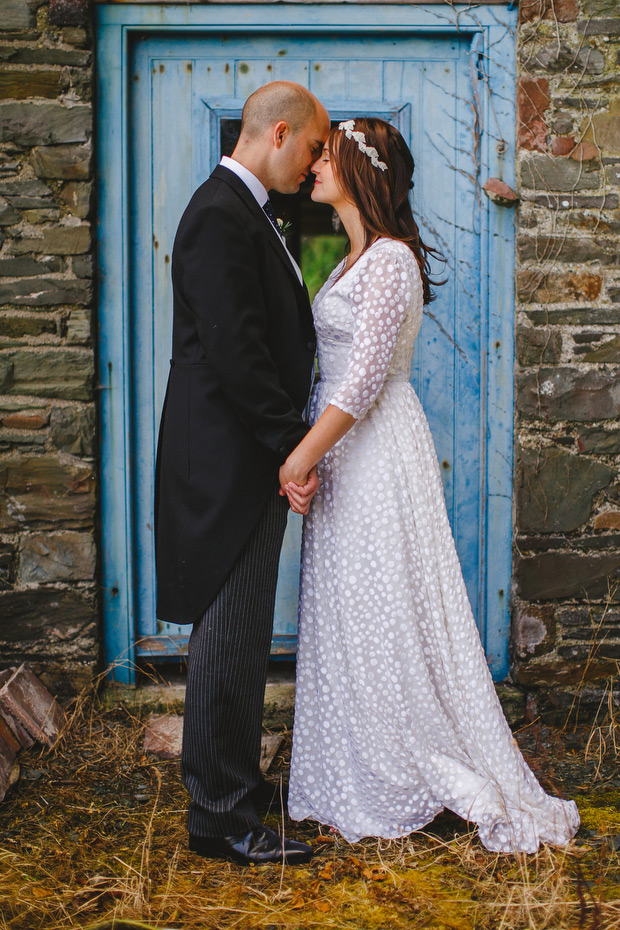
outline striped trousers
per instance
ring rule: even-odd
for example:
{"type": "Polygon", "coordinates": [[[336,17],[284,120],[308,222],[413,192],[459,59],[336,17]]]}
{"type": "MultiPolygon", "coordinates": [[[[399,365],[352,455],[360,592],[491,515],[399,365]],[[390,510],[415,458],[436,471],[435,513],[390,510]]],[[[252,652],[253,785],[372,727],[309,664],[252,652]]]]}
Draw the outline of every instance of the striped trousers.
{"type": "Polygon", "coordinates": [[[270,497],[260,518],[225,583],[202,617],[194,623],[188,647],[188,671],[185,703],[181,770],[183,781],[192,798],[188,815],[189,834],[200,836],[224,836],[246,831],[260,822],[249,796],[258,783],[263,706],[272,631],[279,558],[288,512],[288,501],[276,492],[270,497]]]}

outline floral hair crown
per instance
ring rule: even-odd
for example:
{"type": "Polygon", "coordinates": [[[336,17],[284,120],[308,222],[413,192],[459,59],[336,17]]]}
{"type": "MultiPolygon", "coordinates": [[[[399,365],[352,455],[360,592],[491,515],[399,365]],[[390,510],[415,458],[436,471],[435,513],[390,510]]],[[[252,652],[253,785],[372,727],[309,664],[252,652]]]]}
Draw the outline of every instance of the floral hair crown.
{"type": "Polygon", "coordinates": [[[386,163],[379,160],[378,152],[375,147],[366,145],[366,138],[364,133],[360,131],[354,131],[355,124],[355,120],[351,119],[342,122],[338,125],[338,129],[345,132],[347,138],[355,140],[360,151],[371,159],[372,165],[382,171],[386,171],[388,167],[386,163]]]}

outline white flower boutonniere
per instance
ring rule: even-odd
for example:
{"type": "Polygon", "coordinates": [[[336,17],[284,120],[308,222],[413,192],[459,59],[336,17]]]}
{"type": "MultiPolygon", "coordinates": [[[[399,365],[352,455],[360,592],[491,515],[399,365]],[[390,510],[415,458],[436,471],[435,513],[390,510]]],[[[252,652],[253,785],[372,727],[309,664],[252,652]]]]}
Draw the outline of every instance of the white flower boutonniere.
{"type": "Polygon", "coordinates": [[[277,222],[279,231],[282,236],[286,236],[292,225],[290,221],[286,221],[280,218],[277,218],[277,222]]]}

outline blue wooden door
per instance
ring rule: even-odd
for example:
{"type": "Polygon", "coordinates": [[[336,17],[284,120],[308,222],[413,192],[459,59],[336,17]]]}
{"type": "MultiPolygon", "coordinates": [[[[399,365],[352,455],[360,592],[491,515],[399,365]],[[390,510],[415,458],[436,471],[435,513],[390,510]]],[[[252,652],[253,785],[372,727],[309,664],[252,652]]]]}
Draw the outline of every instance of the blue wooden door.
{"type": "MultiPolygon", "coordinates": [[[[506,672],[505,620],[507,585],[496,589],[494,601],[489,599],[489,537],[510,551],[510,523],[492,524],[492,471],[488,400],[493,388],[488,338],[495,326],[487,311],[486,250],[481,248],[487,224],[487,203],[481,201],[479,183],[481,165],[480,122],[483,117],[479,88],[482,56],[479,32],[449,31],[438,34],[370,30],[326,36],[292,28],[273,34],[138,34],[131,48],[128,75],[130,94],[128,114],[130,220],[128,242],[130,324],[127,343],[130,378],[132,534],[137,653],[144,656],[173,654],[184,649],[188,629],[155,620],[154,538],[152,513],[154,461],[158,424],[168,371],[171,339],[170,257],[176,225],[194,189],[206,178],[219,159],[226,133],[239,118],[243,102],[253,90],[272,79],[292,79],[310,87],[328,108],[334,120],[366,113],[381,116],[397,125],[411,147],[416,163],[414,205],[424,238],[446,255],[448,281],[427,311],[415,353],[411,379],[429,419],[444,480],[446,502],[472,605],[497,676],[506,672]]],[[[294,652],[300,520],[290,520],[281,565],[273,649],[277,655],[294,652]]]]}

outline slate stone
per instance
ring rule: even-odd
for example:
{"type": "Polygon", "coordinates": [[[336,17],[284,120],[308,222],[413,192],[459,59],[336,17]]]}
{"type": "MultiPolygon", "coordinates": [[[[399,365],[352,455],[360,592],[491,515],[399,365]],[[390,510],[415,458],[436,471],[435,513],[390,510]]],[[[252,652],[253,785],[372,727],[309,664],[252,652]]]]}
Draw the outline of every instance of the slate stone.
{"type": "Polygon", "coordinates": [[[44,434],[30,433],[26,433],[20,430],[8,430],[0,429],[0,452],[5,453],[18,452],[22,454],[39,454],[44,450],[46,443],[46,438],[44,434]]]}
{"type": "Polygon", "coordinates": [[[0,285],[0,304],[13,304],[21,306],[51,306],[61,304],[89,304],[92,298],[92,290],[91,283],[86,279],[67,280],[48,278],[25,278],[0,285]]]}
{"type": "Polygon", "coordinates": [[[565,191],[595,189],[601,186],[601,172],[566,158],[558,158],[543,154],[534,154],[521,163],[521,182],[523,187],[538,190],[565,191]]]}
{"type": "Polygon", "coordinates": [[[578,600],[603,598],[615,601],[620,599],[620,553],[590,555],[585,553],[559,552],[547,552],[531,557],[518,559],[516,574],[520,597],[527,601],[538,601],[573,598],[578,600]]]}
{"type": "Polygon", "coordinates": [[[0,226],[9,226],[15,224],[21,220],[21,216],[4,198],[0,197],[0,226]]]}
{"type": "Polygon", "coordinates": [[[49,20],[52,25],[63,26],[84,26],[88,24],[89,20],[89,4],[88,0],[50,0],[49,15],[49,20]]]}
{"type": "Polygon", "coordinates": [[[61,258],[53,257],[45,257],[37,260],[31,257],[22,256],[20,257],[4,257],[0,259],[0,277],[11,277],[30,276],[41,274],[57,273],[64,270],[64,264],[61,258]]]}
{"type": "Polygon", "coordinates": [[[595,301],[600,295],[602,288],[602,276],[593,272],[580,271],[564,272],[547,272],[528,270],[519,272],[517,279],[518,294],[519,300],[525,303],[531,303],[538,302],[546,304],[568,301],[595,301]]]}
{"type": "Polygon", "coordinates": [[[75,142],[85,142],[92,129],[92,110],[90,106],[82,105],[68,107],[59,103],[37,104],[32,102],[0,103],[0,142],[13,142],[25,146],[44,145],[75,142]]]}
{"type": "Polygon", "coordinates": [[[81,529],[93,525],[95,506],[95,482],[92,466],[70,457],[63,458],[51,453],[31,457],[15,455],[0,460],[0,526],[0,532],[9,532],[42,529],[81,529]]]}
{"type": "Polygon", "coordinates": [[[542,368],[536,372],[521,376],[518,381],[517,406],[521,413],[550,420],[584,421],[613,419],[620,415],[620,380],[618,369],[591,370],[586,372],[562,367],[558,368],[542,368]]]}
{"type": "Polygon", "coordinates": [[[620,453],[620,429],[605,430],[597,428],[589,428],[580,431],[578,435],[578,444],[581,451],[602,454],[615,454],[620,453]]]}
{"type": "Polygon", "coordinates": [[[92,152],[89,145],[62,145],[60,146],[52,146],[34,147],[32,154],[32,164],[36,175],[43,178],[56,178],[68,180],[85,180],[90,177],[91,159],[92,152]]]}
{"type": "Polygon", "coordinates": [[[30,659],[36,672],[38,664],[37,659],[44,663],[55,657],[60,657],[70,667],[73,660],[94,662],[97,654],[96,634],[97,630],[97,614],[93,597],[87,592],[78,592],[74,590],[61,590],[40,586],[31,590],[0,593],[0,652],[4,664],[16,664],[30,659]]]}
{"type": "Polygon", "coordinates": [[[574,209],[603,209],[608,210],[617,209],[620,204],[620,197],[616,194],[594,195],[583,195],[570,193],[556,194],[541,192],[534,194],[522,191],[521,200],[534,203],[555,211],[574,209]]]}
{"type": "Polygon", "coordinates": [[[58,335],[58,325],[56,320],[47,318],[40,316],[16,316],[0,314],[0,336],[18,339],[26,337],[35,337],[47,334],[58,335]]]}
{"type": "MultiPolygon", "coordinates": [[[[32,740],[39,741],[48,746],[52,746],[57,741],[66,718],[63,710],[56,700],[28,667],[22,664],[0,688],[0,712],[14,730],[16,723],[28,733],[32,740]]],[[[30,741],[24,745],[31,745],[30,741]]]]}
{"type": "Polygon", "coordinates": [[[578,23],[578,31],[583,35],[596,35],[609,36],[620,35],[620,18],[616,16],[612,17],[599,19],[593,18],[582,20],[578,23]]]}
{"type": "Polygon", "coordinates": [[[86,252],[90,249],[91,241],[90,224],[81,224],[79,225],[66,225],[49,226],[44,228],[40,237],[25,237],[13,239],[10,245],[11,254],[21,254],[38,253],[58,255],[78,254],[86,252]]]}
{"type": "Polygon", "coordinates": [[[15,548],[12,543],[4,542],[0,542],[0,592],[12,588],[16,577],[16,567],[15,548]]]}
{"type": "Polygon", "coordinates": [[[0,195],[5,196],[12,206],[22,209],[33,208],[45,208],[51,205],[52,190],[45,184],[37,180],[28,180],[9,179],[0,181],[0,195]]]}
{"type": "Polygon", "coordinates": [[[620,321],[620,312],[617,307],[584,307],[578,308],[557,310],[551,309],[527,311],[527,319],[535,325],[552,326],[564,324],[569,325],[618,325],[620,321]]]}
{"type": "Polygon", "coordinates": [[[36,533],[27,535],[23,538],[20,549],[18,580],[21,584],[92,580],[94,576],[96,561],[96,549],[93,537],[89,533],[65,532],[49,534],[36,533]]]}
{"type": "Polygon", "coordinates": [[[554,73],[563,72],[585,74],[602,74],[605,66],[605,56],[603,52],[593,47],[585,47],[574,49],[565,43],[558,44],[554,42],[527,59],[526,65],[529,70],[538,69],[554,73]]]}
{"type": "Polygon", "coordinates": [[[620,362],[620,334],[608,340],[599,347],[588,352],[582,359],[587,362],[608,363],[620,362]]]}
{"type": "Polygon", "coordinates": [[[546,328],[544,330],[530,327],[520,327],[517,332],[517,348],[519,363],[522,367],[530,367],[542,364],[556,364],[560,360],[562,348],[562,336],[559,331],[546,328]]]}
{"type": "Polygon", "coordinates": [[[64,85],[63,75],[61,71],[25,70],[8,70],[0,71],[0,99],[30,99],[39,97],[51,99],[56,99],[61,92],[64,85]]]}
{"type": "Polygon", "coordinates": [[[572,531],[589,520],[595,493],[610,484],[615,473],[613,468],[583,456],[561,451],[554,447],[544,447],[539,450],[520,448],[518,458],[517,518],[520,530],[547,533],[572,531]]]}
{"type": "Polygon", "coordinates": [[[92,353],[76,349],[54,348],[33,350],[25,347],[0,353],[0,357],[12,365],[10,384],[5,385],[5,393],[87,401],[92,399],[92,387],[94,372],[94,362],[92,353]]]}
{"type": "Polygon", "coordinates": [[[54,407],[51,412],[50,423],[51,436],[55,446],[61,451],[71,453],[75,455],[92,457],[95,452],[95,411],[94,406],[74,406],[54,407]]]}
{"type": "Polygon", "coordinates": [[[35,48],[6,46],[0,48],[0,60],[9,61],[16,64],[86,66],[90,64],[92,56],[90,50],[67,49],[41,46],[35,48]]]}
{"type": "Polygon", "coordinates": [[[92,184],[70,182],[64,186],[60,194],[61,198],[73,215],[83,219],[88,217],[91,209],[92,189],[92,184]]]}
{"type": "Polygon", "coordinates": [[[85,345],[91,343],[91,314],[89,310],[72,310],[69,315],[66,336],[68,345],[85,345]]]}
{"type": "MultiPolygon", "coordinates": [[[[620,154],[620,99],[612,99],[607,110],[602,110],[592,115],[591,120],[587,125],[584,137],[584,142],[588,141],[593,142],[607,155],[612,154],[616,155],[620,154]]],[[[620,24],[620,17],[617,22],[620,24]]]]}
{"type": "Polygon", "coordinates": [[[93,259],[92,255],[85,254],[72,257],[71,270],[77,277],[86,277],[91,278],[93,275],[93,259]]]}
{"type": "MultiPolygon", "coordinates": [[[[519,663],[515,668],[515,678],[520,685],[539,687],[545,683],[554,685],[573,684],[580,686],[580,699],[584,680],[593,681],[607,677],[615,671],[615,664],[608,660],[587,658],[581,662],[568,659],[555,652],[531,659],[526,663],[519,663]]],[[[580,719],[584,703],[579,703],[580,719]]],[[[564,711],[560,720],[566,720],[566,711],[564,711]]],[[[600,708],[601,699],[600,695],[597,704],[600,708]]]]}
{"type": "Polygon", "coordinates": [[[572,238],[565,236],[547,236],[543,235],[531,236],[520,235],[518,239],[518,253],[521,260],[551,261],[583,263],[590,261],[595,261],[600,264],[615,265],[617,261],[617,241],[613,239],[586,237],[572,238]]]}
{"type": "Polygon", "coordinates": [[[0,421],[3,426],[10,429],[36,430],[41,429],[49,423],[49,414],[45,411],[38,412],[28,411],[19,411],[5,414],[0,417],[0,421]]]}
{"type": "Polygon", "coordinates": [[[34,15],[25,0],[2,0],[2,30],[10,31],[17,30],[27,30],[34,24],[34,15]]]}

